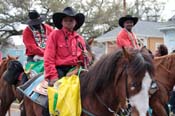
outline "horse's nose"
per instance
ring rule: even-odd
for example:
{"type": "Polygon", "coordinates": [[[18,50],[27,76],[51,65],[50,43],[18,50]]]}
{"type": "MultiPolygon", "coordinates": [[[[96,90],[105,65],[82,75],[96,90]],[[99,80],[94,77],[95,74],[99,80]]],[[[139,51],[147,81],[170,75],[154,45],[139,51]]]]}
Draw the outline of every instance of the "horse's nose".
{"type": "Polygon", "coordinates": [[[158,89],[158,85],[157,85],[156,81],[152,80],[151,85],[149,91],[149,95],[153,95],[158,89]]]}

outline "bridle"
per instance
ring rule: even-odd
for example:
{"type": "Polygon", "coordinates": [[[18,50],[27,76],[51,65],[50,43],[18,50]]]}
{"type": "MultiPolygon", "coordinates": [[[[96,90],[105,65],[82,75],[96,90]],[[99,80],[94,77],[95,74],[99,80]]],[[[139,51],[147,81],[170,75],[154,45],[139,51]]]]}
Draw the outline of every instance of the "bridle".
{"type": "Polygon", "coordinates": [[[12,69],[13,68],[9,69],[7,68],[4,75],[4,81],[5,81],[9,84],[7,85],[11,85],[13,94],[14,94],[15,98],[18,98],[18,96],[16,92],[16,89],[19,83],[20,82],[26,77],[22,76],[24,75],[24,71],[22,66],[20,67],[19,63],[17,62],[19,61],[13,60],[8,63],[15,62],[11,64],[15,65],[14,66],[14,68],[12,69]],[[6,76],[6,72],[7,73],[11,73],[7,71],[12,70],[19,71],[21,71],[15,75],[13,75],[14,73],[11,74],[10,77],[13,76],[13,78],[14,76],[13,81],[8,80],[9,77],[8,74],[6,76]],[[19,68],[16,70],[17,69],[13,69],[17,67],[19,67],[21,68],[19,69],[19,68]]]}
{"type": "MultiPolygon", "coordinates": [[[[95,93],[95,95],[99,103],[107,109],[107,111],[111,113],[115,116],[124,116],[122,115],[126,116],[130,116],[131,115],[132,107],[129,100],[128,83],[127,85],[128,81],[128,74],[125,79],[125,83],[126,97],[126,108],[120,108],[120,110],[118,111],[116,111],[110,107],[106,105],[97,93],[95,93]]],[[[86,115],[91,116],[97,116],[92,113],[83,108],[82,110],[86,115]]],[[[122,70],[122,71],[119,76],[120,77],[121,77],[126,69],[127,72],[127,68],[129,66],[125,64],[122,70]]]]}
{"type": "MultiPolygon", "coordinates": [[[[129,97],[128,87],[128,83],[127,85],[128,81],[128,75],[126,75],[125,81],[125,85],[126,99],[126,108],[120,108],[120,110],[118,111],[116,111],[111,108],[104,103],[96,93],[96,96],[98,101],[111,113],[113,113],[114,116],[124,116],[122,115],[126,116],[130,116],[131,114],[132,109],[129,99],[130,95],[129,97]]],[[[123,68],[121,73],[120,73],[119,77],[123,77],[122,76],[125,70],[127,73],[128,70],[127,69],[128,65],[126,63],[123,68]]]]}

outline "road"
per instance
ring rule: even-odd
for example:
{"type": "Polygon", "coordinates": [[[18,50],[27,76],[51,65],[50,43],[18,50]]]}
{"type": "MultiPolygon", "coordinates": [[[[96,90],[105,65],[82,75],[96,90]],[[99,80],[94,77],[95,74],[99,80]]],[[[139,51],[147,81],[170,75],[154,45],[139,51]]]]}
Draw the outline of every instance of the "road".
{"type": "Polygon", "coordinates": [[[10,115],[9,112],[5,115],[7,116],[20,116],[20,114],[19,105],[17,103],[13,103],[11,106],[10,111],[10,115]]]}

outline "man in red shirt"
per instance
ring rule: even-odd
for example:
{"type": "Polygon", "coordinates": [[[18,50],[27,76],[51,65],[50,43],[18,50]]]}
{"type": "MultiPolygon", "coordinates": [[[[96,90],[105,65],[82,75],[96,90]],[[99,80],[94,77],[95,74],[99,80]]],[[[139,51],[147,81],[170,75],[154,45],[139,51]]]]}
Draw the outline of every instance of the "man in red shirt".
{"type": "Polygon", "coordinates": [[[58,12],[53,14],[53,22],[55,25],[59,30],[55,30],[51,33],[47,42],[47,43],[44,56],[44,62],[45,76],[45,80],[47,80],[48,81],[50,86],[53,86],[54,82],[60,78],[66,75],[67,72],[72,68],[76,66],[80,63],[83,65],[84,60],[83,52],[87,50],[86,49],[84,38],[77,33],[76,30],[77,30],[83,25],[85,18],[85,16],[81,13],[76,13],[73,8],[69,7],[67,7],[62,11],[64,12],[58,12]]]}
{"type": "Polygon", "coordinates": [[[44,55],[44,51],[46,43],[46,41],[50,33],[52,32],[53,28],[46,24],[43,24],[44,18],[39,16],[41,15],[35,10],[30,10],[28,16],[29,16],[29,20],[27,21],[28,25],[24,30],[22,36],[23,34],[23,41],[25,45],[26,49],[26,55],[28,56],[27,59],[28,62],[33,61],[34,61],[34,56],[38,56],[43,57],[44,55]]]}
{"type": "Polygon", "coordinates": [[[133,17],[129,15],[124,16],[126,17],[121,17],[119,20],[119,24],[122,28],[122,29],[119,33],[116,40],[117,47],[119,47],[119,48],[123,46],[126,47],[135,48],[139,48],[139,47],[136,35],[132,32],[132,29],[134,25],[138,22],[138,18],[137,17],[133,17]]]}

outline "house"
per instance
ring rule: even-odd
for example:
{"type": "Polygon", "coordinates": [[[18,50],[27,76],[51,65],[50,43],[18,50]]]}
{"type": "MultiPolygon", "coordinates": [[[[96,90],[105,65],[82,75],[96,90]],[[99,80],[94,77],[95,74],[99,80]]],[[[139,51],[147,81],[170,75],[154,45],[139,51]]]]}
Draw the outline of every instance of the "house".
{"type": "Polygon", "coordinates": [[[171,18],[170,18],[168,22],[167,21],[163,27],[159,28],[162,33],[163,31],[164,37],[164,44],[169,47],[168,48],[169,53],[173,51],[174,49],[175,51],[175,15],[171,18]]]}
{"type": "MultiPolygon", "coordinates": [[[[155,51],[158,45],[164,43],[163,34],[164,33],[159,30],[159,27],[160,29],[163,25],[164,27],[164,23],[157,22],[143,21],[139,21],[133,28],[133,32],[137,35],[138,39],[140,39],[147,48],[151,50],[153,52],[155,51]]],[[[96,38],[95,41],[98,43],[104,43],[105,45],[105,53],[107,53],[113,51],[116,47],[116,39],[117,35],[121,29],[121,27],[118,27],[113,30],[104,34],[103,35],[96,38]]]]}
{"type": "Polygon", "coordinates": [[[26,62],[27,56],[26,58],[25,51],[25,46],[23,45],[17,45],[15,46],[14,46],[6,48],[7,49],[3,51],[3,57],[6,57],[8,55],[14,56],[18,56],[19,57],[19,61],[24,65],[26,62]]]}

